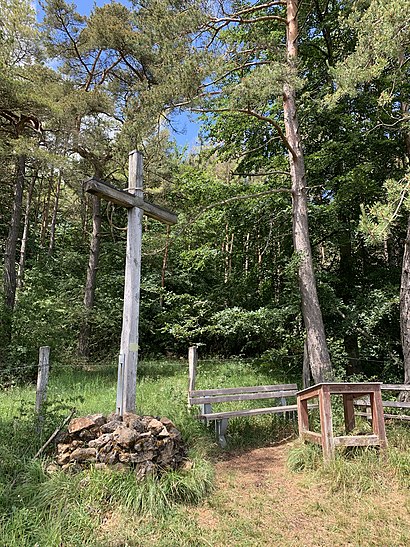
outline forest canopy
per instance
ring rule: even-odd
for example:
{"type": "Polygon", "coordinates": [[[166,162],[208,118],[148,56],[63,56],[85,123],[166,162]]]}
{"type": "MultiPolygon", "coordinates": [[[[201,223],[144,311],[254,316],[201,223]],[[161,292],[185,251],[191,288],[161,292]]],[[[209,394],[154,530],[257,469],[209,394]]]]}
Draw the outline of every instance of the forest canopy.
{"type": "Polygon", "coordinates": [[[77,5],[60,0],[44,0],[37,12],[29,0],[0,0],[0,182],[3,195],[0,206],[0,235],[3,264],[0,313],[0,383],[29,379],[35,370],[39,345],[51,345],[55,361],[84,363],[113,359],[118,352],[121,327],[127,214],[122,208],[83,193],[83,182],[93,176],[121,189],[127,188],[128,153],[137,148],[144,156],[144,197],[177,213],[179,223],[170,229],[152,219],[144,218],[140,334],[141,355],[185,355],[189,344],[203,344],[202,351],[208,355],[258,357],[257,364],[319,381],[326,377],[351,377],[410,382],[410,168],[410,3],[406,0],[304,1],[241,2],[178,0],[111,1],[80,15],[77,5]],[[197,147],[177,145],[173,124],[183,112],[195,113],[200,123],[197,147]]]}

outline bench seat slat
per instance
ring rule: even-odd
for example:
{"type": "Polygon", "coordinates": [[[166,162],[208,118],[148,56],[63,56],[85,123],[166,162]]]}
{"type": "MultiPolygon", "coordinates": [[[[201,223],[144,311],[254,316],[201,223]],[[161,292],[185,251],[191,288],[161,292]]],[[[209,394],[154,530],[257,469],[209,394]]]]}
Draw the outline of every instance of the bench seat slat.
{"type": "Polygon", "coordinates": [[[242,401],[264,399],[270,399],[288,397],[296,395],[296,392],[290,391],[275,391],[273,392],[249,393],[243,393],[223,395],[219,395],[211,397],[208,396],[190,397],[190,404],[210,404],[226,402],[237,401],[242,401]]]}
{"type": "Polygon", "coordinates": [[[249,416],[263,414],[277,413],[293,411],[297,411],[297,405],[283,405],[285,406],[273,407],[269,407],[256,409],[252,409],[232,411],[217,412],[208,414],[202,414],[197,417],[201,419],[206,419],[207,421],[211,421],[226,418],[231,418],[245,416],[249,416]]]}
{"type": "Polygon", "coordinates": [[[211,396],[224,395],[234,394],[249,393],[270,392],[277,391],[293,390],[297,392],[297,384],[278,384],[276,385],[250,386],[239,387],[225,388],[221,388],[201,390],[192,390],[190,393],[191,397],[211,396]]]}
{"type": "MultiPolygon", "coordinates": [[[[216,420],[233,418],[237,417],[258,415],[265,414],[271,414],[287,412],[292,412],[297,411],[297,405],[282,405],[284,406],[269,407],[254,409],[231,411],[218,412],[198,415],[198,419],[204,419],[208,421],[212,421],[216,420]]],[[[313,404],[308,406],[311,408],[316,408],[319,406],[317,404],[313,404]]]]}

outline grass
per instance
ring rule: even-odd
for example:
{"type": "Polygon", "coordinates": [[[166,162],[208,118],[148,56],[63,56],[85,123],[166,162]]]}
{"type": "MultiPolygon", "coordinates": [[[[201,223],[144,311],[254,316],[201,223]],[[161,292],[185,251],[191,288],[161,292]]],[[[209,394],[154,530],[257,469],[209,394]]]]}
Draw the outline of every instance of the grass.
{"type": "MultiPolygon", "coordinates": [[[[284,438],[295,437],[296,424],[274,416],[261,416],[246,420],[231,420],[229,427],[229,451],[221,451],[215,442],[213,432],[193,417],[186,407],[187,367],[185,362],[148,361],[141,363],[138,374],[137,403],[139,413],[167,416],[176,423],[188,445],[192,468],[137,482],[132,472],[112,472],[90,469],[71,476],[58,471],[51,475],[46,472],[49,459],[33,460],[33,455],[75,405],[78,415],[99,412],[108,413],[114,409],[116,390],[116,365],[84,369],[64,367],[51,371],[46,418],[42,435],[37,434],[33,413],[35,390],[33,386],[12,387],[0,395],[0,545],[6,547],[63,547],[190,546],[325,545],[407,545],[410,541],[409,497],[410,475],[410,428],[403,424],[388,429],[389,449],[383,460],[375,449],[339,451],[333,464],[324,466],[317,446],[294,443],[288,457],[288,469],[274,444],[284,438]],[[231,455],[246,458],[256,446],[271,451],[260,463],[254,456],[241,468],[236,467],[231,455]],[[271,466],[267,474],[263,470],[266,465],[271,466]],[[319,530],[323,539],[314,536],[319,530]]],[[[197,379],[199,388],[275,383],[287,380],[264,372],[249,361],[200,362],[197,379]]]]}

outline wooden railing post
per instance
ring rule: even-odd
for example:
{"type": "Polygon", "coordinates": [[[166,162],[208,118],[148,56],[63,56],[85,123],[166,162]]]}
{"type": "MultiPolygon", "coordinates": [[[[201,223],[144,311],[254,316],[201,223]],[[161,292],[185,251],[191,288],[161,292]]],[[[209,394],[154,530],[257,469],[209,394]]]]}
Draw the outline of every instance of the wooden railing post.
{"type": "Polygon", "coordinates": [[[198,355],[197,346],[189,347],[188,355],[189,373],[188,396],[188,406],[190,406],[190,402],[189,395],[195,388],[196,372],[196,367],[198,359],[198,355]]]}

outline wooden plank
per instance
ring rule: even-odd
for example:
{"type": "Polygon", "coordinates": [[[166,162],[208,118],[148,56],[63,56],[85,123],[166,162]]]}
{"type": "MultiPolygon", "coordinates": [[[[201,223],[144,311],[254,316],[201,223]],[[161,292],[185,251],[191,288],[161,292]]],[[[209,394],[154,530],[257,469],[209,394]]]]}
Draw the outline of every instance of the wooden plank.
{"type": "Polygon", "coordinates": [[[354,411],[353,396],[349,394],[343,394],[344,417],[345,425],[346,432],[349,432],[353,430],[355,426],[355,416],[354,411]]]}
{"type": "Polygon", "coordinates": [[[239,387],[225,388],[221,388],[201,390],[193,390],[191,393],[191,397],[224,395],[246,393],[270,392],[277,391],[284,391],[286,390],[295,391],[295,393],[287,393],[288,396],[296,395],[297,388],[297,384],[278,384],[274,385],[246,386],[239,387]]]}
{"type": "Polygon", "coordinates": [[[195,390],[196,374],[196,367],[198,359],[198,354],[196,345],[189,348],[188,353],[188,406],[191,406],[191,393],[195,390]]]}
{"type": "MultiPolygon", "coordinates": [[[[136,207],[128,209],[128,222],[126,254],[123,316],[120,355],[124,355],[122,386],[118,385],[117,390],[117,411],[121,416],[126,412],[135,412],[136,398],[136,380],[138,356],[138,331],[139,315],[142,235],[142,227],[143,211],[136,207]]],[[[142,195],[143,181],[142,175],[143,169],[143,162],[142,155],[138,152],[134,151],[129,154],[129,189],[137,195],[142,195]]]]}
{"type": "MultiPolygon", "coordinates": [[[[177,215],[166,209],[146,201],[143,198],[143,194],[134,195],[128,191],[120,190],[105,182],[92,178],[84,182],[84,191],[96,195],[101,198],[112,202],[117,205],[130,209],[134,207],[142,209],[145,215],[168,225],[172,225],[177,223],[177,215]]],[[[131,185],[128,190],[132,189],[131,185]]]]}
{"type": "Polygon", "coordinates": [[[382,384],[381,386],[381,390],[384,391],[410,391],[410,384],[382,384]]]}
{"type": "Polygon", "coordinates": [[[322,434],[318,433],[312,431],[306,430],[301,433],[301,436],[302,440],[306,440],[320,445],[322,444],[322,434]]]}
{"type": "Polygon", "coordinates": [[[385,427],[383,409],[380,386],[378,392],[370,393],[370,399],[372,415],[372,425],[374,433],[379,437],[380,445],[381,448],[387,448],[387,440],[385,431],[385,427]]]}
{"type": "Polygon", "coordinates": [[[322,439],[322,443],[323,457],[326,462],[334,457],[333,428],[332,419],[332,414],[330,394],[330,386],[323,384],[319,393],[319,403],[320,419],[322,439]]]}
{"type": "MultiPolygon", "coordinates": [[[[382,403],[383,407],[399,408],[406,409],[406,408],[410,409],[410,402],[394,401],[389,401],[383,400],[382,403]]],[[[360,401],[355,401],[355,406],[361,406],[370,407],[370,403],[369,401],[359,400],[360,401]]]]}
{"type": "MultiPolygon", "coordinates": [[[[224,411],[212,413],[204,413],[197,416],[201,419],[206,419],[207,421],[211,421],[224,418],[231,418],[253,416],[255,415],[272,414],[287,412],[292,412],[297,411],[297,405],[285,405],[287,406],[264,407],[265,408],[251,409],[240,410],[230,411],[224,411]]],[[[318,405],[311,405],[313,406],[308,408],[317,408],[318,405]]]]}
{"type": "Polygon", "coordinates": [[[380,444],[379,436],[375,435],[359,435],[353,436],[347,435],[349,436],[342,436],[334,437],[333,441],[335,446],[376,446],[380,444]]]}
{"type": "MultiPolygon", "coordinates": [[[[410,415],[393,414],[385,413],[384,414],[385,419],[396,419],[404,421],[410,421],[410,415]]],[[[370,416],[368,416],[368,414],[364,412],[356,412],[356,415],[359,416],[367,418],[371,420],[373,418],[370,416]]]]}
{"type": "Polygon", "coordinates": [[[227,395],[221,395],[213,397],[207,397],[209,396],[201,397],[190,397],[190,404],[203,404],[207,402],[212,404],[216,403],[220,403],[240,401],[249,401],[254,400],[269,399],[280,398],[285,396],[289,396],[289,392],[283,391],[277,391],[273,392],[249,393],[243,393],[227,395]]]}
{"type": "Polygon", "coordinates": [[[300,435],[305,431],[309,430],[308,409],[308,405],[306,400],[301,400],[298,396],[297,403],[298,421],[298,425],[299,435],[300,435]]]}
{"type": "Polygon", "coordinates": [[[207,413],[197,416],[202,419],[203,418],[208,421],[212,421],[224,418],[231,418],[251,416],[267,414],[272,414],[284,412],[288,412],[297,410],[297,405],[289,405],[285,406],[269,407],[255,409],[251,409],[230,411],[226,411],[211,413],[207,413]]]}
{"type": "Polygon", "coordinates": [[[325,383],[320,383],[315,385],[299,391],[298,394],[300,396],[310,395],[308,394],[316,392],[321,391],[323,386],[327,386],[330,390],[330,393],[334,394],[351,393],[351,392],[358,393],[362,392],[367,393],[376,389],[378,389],[377,386],[381,386],[383,384],[380,382],[357,382],[353,383],[337,382],[327,382],[325,383]]]}

